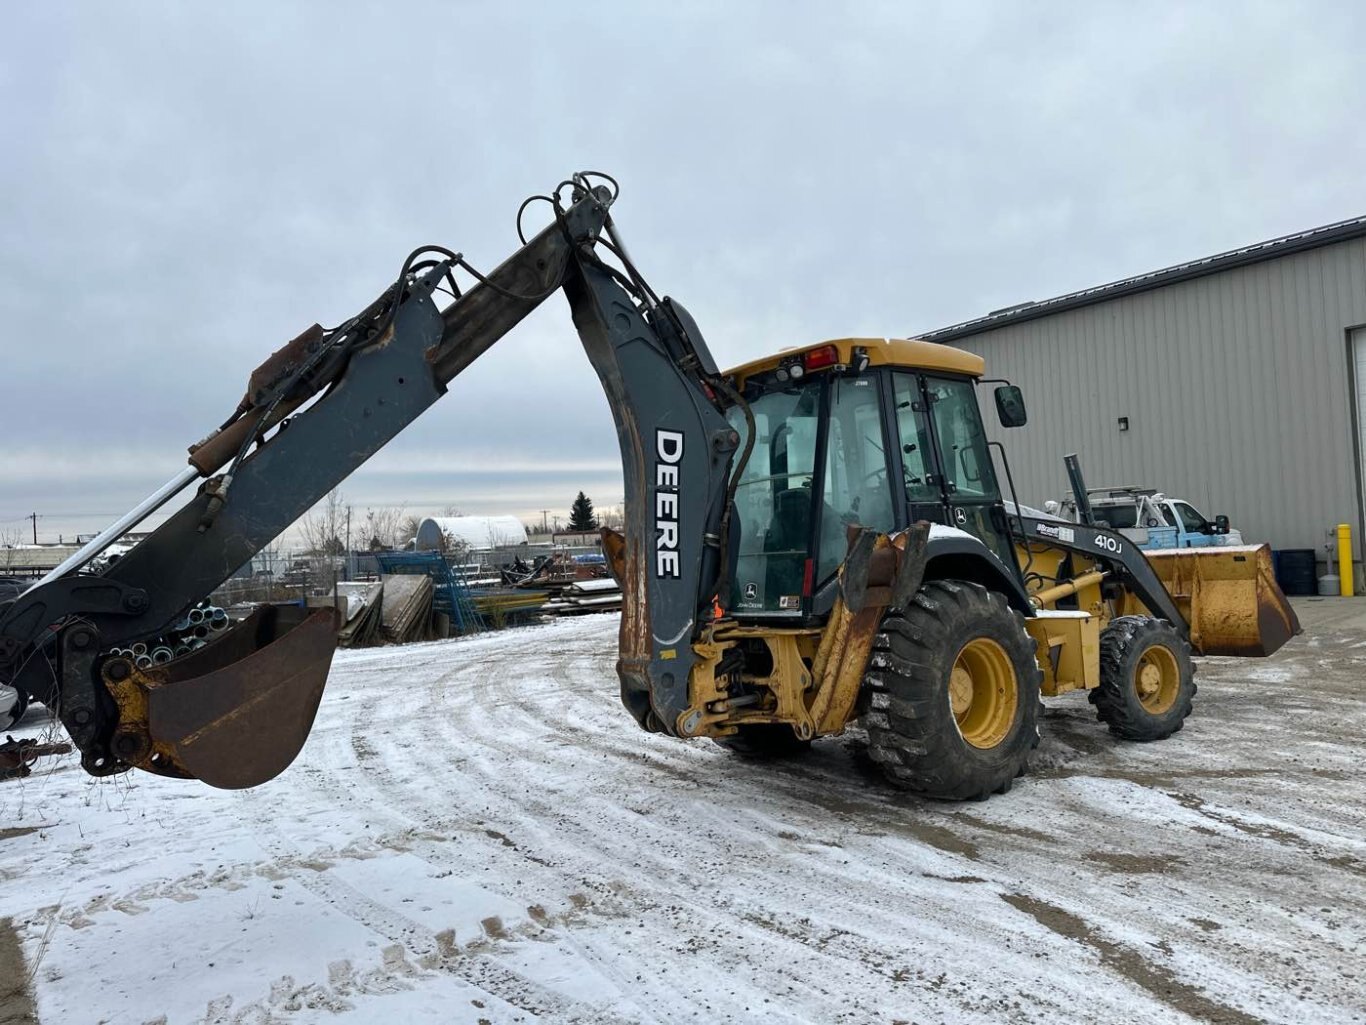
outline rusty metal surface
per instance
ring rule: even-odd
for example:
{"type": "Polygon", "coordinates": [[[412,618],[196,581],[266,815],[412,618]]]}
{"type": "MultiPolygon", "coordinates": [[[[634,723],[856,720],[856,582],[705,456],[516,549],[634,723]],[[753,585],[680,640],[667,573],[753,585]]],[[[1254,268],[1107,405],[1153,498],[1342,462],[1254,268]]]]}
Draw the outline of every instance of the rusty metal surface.
{"type": "Polygon", "coordinates": [[[164,666],[138,670],[125,660],[113,659],[103,667],[104,681],[119,707],[119,726],[111,746],[119,758],[141,769],[161,775],[197,779],[221,789],[242,789],[272,780],[292,762],[305,742],[322,696],[336,641],[337,611],[331,608],[307,610],[286,606],[265,606],[207,646],[164,666]]]}
{"type": "Polygon", "coordinates": [[[691,707],[679,727],[684,736],[729,736],[745,725],[779,723],[790,725],[798,739],[810,739],[816,732],[807,704],[811,694],[812,674],[808,668],[821,637],[817,628],[772,628],[739,625],[733,620],[722,618],[705,627],[702,640],[693,646],[698,658],[690,678],[691,707]],[[756,695],[735,697],[728,692],[729,679],[716,676],[716,668],[725,654],[741,640],[760,640],[767,646],[772,665],[768,675],[746,677],[747,682],[769,694],[769,700],[756,699],[756,695]]]}
{"type": "Polygon", "coordinates": [[[244,411],[258,404],[261,392],[266,391],[278,384],[303,362],[323,339],[324,331],[320,324],[315,323],[267,357],[250,375],[246,391],[238,409],[244,411]]]}
{"type": "Polygon", "coordinates": [[[1257,657],[1271,655],[1302,630],[1298,618],[1274,578],[1269,545],[1255,547],[1199,548],[1150,552],[1147,559],[1189,623],[1192,644],[1200,654],[1257,657]]]}
{"type": "Polygon", "coordinates": [[[698,659],[690,683],[690,709],[683,719],[682,734],[690,736],[726,736],[745,724],[781,722],[790,725],[799,739],[842,731],[854,711],[875,637],[889,608],[903,608],[920,587],[926,563],[929,525],[923,522],[891,535],[861,528],[849,531],[849,550],[840,571],[840,591],[824,628],[792,629],[741,625],[724,618],[706,628],[703,641],[693,646],[698,659]],[[769,695],[755,704],[735,705],[715,671],[724,654],[743,639],[760,639],[768,646],[773,668],[768,677],[746,677],[746,681],[769,695]]]}
{"type": "Polygon", "coordinates": [[[851,570],[853,592],[846,599],[842,569],[841,594],[826,629],[831,638],[822,637],[815,696],[810,709],[817,735],[841,731],[853,712],[877,632],[889,609],[903,607],[919,588],[924,573],[929,524],[921,522],[893,535],[875,535],[870,545],[865,537],[853,540],[846,568],[851,570]]]}
{"type": "Polygon", "coordinates": [[[609,527],[601,527],[600,532],[602,546],[610,574],[619,586],[624,586],[624,578],[626,574],[626,540],[623,534],[609,527]]]}
{"type": "Polygon", "coordinates": [[[64,742],[42,744],[33,739],[16,740],[12,737],[7,736],[6,742],[0,745],[0,780],[26,777],[31,773],[31,764],[41,757],[72,752],[72,745],[64,742]]]}

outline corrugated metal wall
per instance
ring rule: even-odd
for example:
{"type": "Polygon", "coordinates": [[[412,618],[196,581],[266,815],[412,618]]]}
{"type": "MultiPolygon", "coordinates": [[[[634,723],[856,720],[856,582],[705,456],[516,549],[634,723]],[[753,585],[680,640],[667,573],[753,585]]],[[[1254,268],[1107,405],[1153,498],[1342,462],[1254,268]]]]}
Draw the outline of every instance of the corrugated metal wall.
{"type": "Polygon", "coordinates": [[[989,376],[1009,377],[1025,391],[1031,423],[1020,429],[992,433],[1007,446],[1021,501],[1034,505],[1067,492],[1062,455],[1079,452],[1089,485],[1127,484],[1153,486],[1190,500],[1209,517],[1226,512],[1248,541],[1267,540],[1276,548],[1322,548],[1326,528],[1343,521],[1354,525],[1359,559],[1362,522],[1349,329],[1366,324],[1366,239],[1355,239],[947,342],[985,356],[989,376]],[[1130,419],[1127,433],[1116,426],[1121,415],[1130,419]]]}

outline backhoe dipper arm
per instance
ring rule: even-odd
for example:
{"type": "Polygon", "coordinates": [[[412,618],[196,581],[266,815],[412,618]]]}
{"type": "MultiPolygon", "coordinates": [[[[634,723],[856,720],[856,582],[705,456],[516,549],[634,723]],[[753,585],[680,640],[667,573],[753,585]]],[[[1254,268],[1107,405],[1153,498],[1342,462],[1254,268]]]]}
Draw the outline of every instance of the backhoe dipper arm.
{"type": "Polygon", "coordinates": [[[679,717],[688,706],[688,678],[696,658],[692,645],[702,623],[712,615],[714,597],[725,587],[722,578],[729,522],[731,465],[741,438],[722,413],[728,404],[740,402],[721,377],[694,322],[681,305],[637,287],[645,305],[637,305],[615,274],[594,259],[575,260],[565,286],[576,328],[608,398],[617,429],[624,479],[624,536],[616,539],[612,569],[623,590],[618,669],[623,704],[644,728],[678,735],[679,717]]]}
{"type": "Polygon", "coordinates": [[[32,588],[0,609],[0,682],[11,682],[56,709],[92,774],[103,775],[135,766],[166,775],[196,777],[218,787],[249,787],[273,777],[292,761],[312,724],[335,642],[335,611],[262,610],[215,642],[163,666],[142,669],[109,650],[156,636],[232,574],[445,393],[445,385],[561,286],[566,287],[576,325],[616,417],[625,466],[629,579],[622,633],[623,696],[642,721],[657,707],[656,728],[672,729],[672,716],[685,705],[690,636],[719,572],[717,536],[723,530],[727,467],[739,438],[725,423],[716,372],[689,317],[642,289],[633,267],[629,278],[601,263],[593,252],[615,195],[576,176],[574,203],[504,263],[441,311],[431,295],[456,265],[472,271],[459,254],[440,249],[441,259],[406,262],[399,281],[357,316],[329,333],[314,325],[255,370],[244,399],[224,426],[191,450],[190,463],[204,479],[196,496],[100,576],[70,572],[32,588]]]}

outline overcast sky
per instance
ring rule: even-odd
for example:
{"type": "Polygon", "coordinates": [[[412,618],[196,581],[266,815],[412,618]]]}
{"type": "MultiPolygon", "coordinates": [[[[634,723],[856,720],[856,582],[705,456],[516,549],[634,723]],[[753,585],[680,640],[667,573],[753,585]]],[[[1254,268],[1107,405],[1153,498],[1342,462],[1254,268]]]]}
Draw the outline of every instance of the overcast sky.
{"type": "MultiPolygon", "coordinates": [[[[184,448],[228,415],[259,359],[312,322],[336,323],[371,301],[417,243],[442,243],[491,268],[517,247],[512,218],[521,199],[584,167],[610,170],[623,185],[614,218],[654,287],[686,302],[723,366],[824,337],[907,334],[1366,212],[1366,15],[1362,4],[591,3],[332,3],[6,4],[0,39],[0,533],[29,528],[20,518],[36,510],[40,539],[98,528],[184,466],[184,448]]],[[[563,515],[580,487],[603,506],[622,498],[612,419],[561,300],[553,299],[452,385],[448,396],[343,486],[353,505],[563,515]]]]}

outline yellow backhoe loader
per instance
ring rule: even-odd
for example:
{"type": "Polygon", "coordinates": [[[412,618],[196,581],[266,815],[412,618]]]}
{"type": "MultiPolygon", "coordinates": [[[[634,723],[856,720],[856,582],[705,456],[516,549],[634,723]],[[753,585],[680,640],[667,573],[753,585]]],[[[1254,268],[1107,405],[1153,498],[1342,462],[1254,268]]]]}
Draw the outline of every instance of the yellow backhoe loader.
{"type": "MultiPolygon", "coordinates": [[[[618,669],[623,704],[643,728],[685,738],[710,738],[746,756],[790,755],[859,719],[890,782],[937,799],[975,799],[1010,788],[1037,744],[1039,696],[1089,689],[1099,716],[1121,738],[1153,741],[1180,729],[1194,694],[1192,654],[1268,655],[1298,631],[1298,622],[1272,578],[1266,548],[1226,548],[1146,555],[1103,526],[1030,517],[1005,503],[977,401],[985,366],[979,356],[915,340],[845,339],[786,351],[726,372],[718,368],[688,311],[654,291],[627,254],[609,213],[618,189],[608,176],[582,173],[548,195],[554,221],[486,276],[455,251],[432,245],[410,254],[393,284],[360,313],[330,330],[314,324],[258,366],[233,413],[191,450],[187,468],[37,584],[0,606],[0,681],[56,710],[92,775],[136,769],[232,788],[255,786],[284,770],[303,746],[322,696],[338,629],[334,611],[264,605],[198,649],[153,666],[127,656],[133,644],[153,645],[207,595],[436,400],[454,377],[543,301],[561,292],[617,422],[625,486],[625,531],[603,536],[610,565],[623,590],[618,669]],[[91,559],[195,482],[195,494],[120,560],[90,572],[91,559]]],[[[1027,419],[1020,389],[1005,383],[992,392],[1000,423],[1013,428],[1027,419]]]]}

